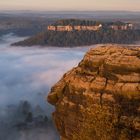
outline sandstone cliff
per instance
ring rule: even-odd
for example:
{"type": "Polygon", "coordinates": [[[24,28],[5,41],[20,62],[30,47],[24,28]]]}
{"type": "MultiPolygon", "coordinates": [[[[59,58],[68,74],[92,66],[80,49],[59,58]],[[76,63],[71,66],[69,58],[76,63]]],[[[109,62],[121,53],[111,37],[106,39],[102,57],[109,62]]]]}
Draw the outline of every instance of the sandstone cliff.
{"type": "Polygon", "coordinates": [[[140,48],[131,48],[123,47],[115,45],[105,45],[90,50],[85,56],[78,66],[65,74],[61,80],[52,88],[50,93],[48,97],[48,101],[55,106],[56,110],[53,114],[53,118],[62,140],[140,140],[140,48]]]}

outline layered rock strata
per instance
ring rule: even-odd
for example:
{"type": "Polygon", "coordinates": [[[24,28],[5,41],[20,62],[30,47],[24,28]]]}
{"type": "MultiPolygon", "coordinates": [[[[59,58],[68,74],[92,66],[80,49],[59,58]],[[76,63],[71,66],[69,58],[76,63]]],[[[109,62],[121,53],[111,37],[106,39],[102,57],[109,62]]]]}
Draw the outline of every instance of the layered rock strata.
{"type": "Polygon", "coordinates": [[[55,106],[56,110],[53,114],[53,118],[62,140],[140,140],[140,47],[122,47],[118,45],[105,45],[98,47],[94,48],[87,52],[83,59],[76,68],[74,68],[65,74],[59,82],[52,88],[48,98],[49,103],[55,106]]]}

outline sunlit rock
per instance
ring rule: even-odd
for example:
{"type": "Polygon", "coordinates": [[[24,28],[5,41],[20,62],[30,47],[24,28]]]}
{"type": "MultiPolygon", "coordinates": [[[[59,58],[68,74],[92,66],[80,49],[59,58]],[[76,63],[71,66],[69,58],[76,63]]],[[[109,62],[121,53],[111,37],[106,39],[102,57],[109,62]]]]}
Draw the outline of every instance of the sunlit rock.
{"type": "Polygon", "coordinates": [[[140,140],[140,48],[115,45],[105,45],[103,46],[94,48],[87,52],[85,56],[78,66],[65,74],[61,80],[52,88],[50,93],[48,97],[48,101],[55,106],[55,111],[53,114],[53,118],[62,140],[140,140]]]}

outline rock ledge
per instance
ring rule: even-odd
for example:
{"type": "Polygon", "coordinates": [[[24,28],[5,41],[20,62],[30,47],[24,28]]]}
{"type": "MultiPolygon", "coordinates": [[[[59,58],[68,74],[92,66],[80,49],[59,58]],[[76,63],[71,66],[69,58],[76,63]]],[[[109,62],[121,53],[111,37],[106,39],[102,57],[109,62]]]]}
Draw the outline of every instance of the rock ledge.
{"type": "Polygon", "coordinates": [[[140,47],[122,47],[118,45],[105,45],[98,47],[94,48],[87,52],[83,59],[77,67],[66,73],[60,81],[52,88],[50,93],[48,97],[48,102],[55,106],[56,110],[53,114],[53,118],[62,140],[140,140],[140,47]]]}

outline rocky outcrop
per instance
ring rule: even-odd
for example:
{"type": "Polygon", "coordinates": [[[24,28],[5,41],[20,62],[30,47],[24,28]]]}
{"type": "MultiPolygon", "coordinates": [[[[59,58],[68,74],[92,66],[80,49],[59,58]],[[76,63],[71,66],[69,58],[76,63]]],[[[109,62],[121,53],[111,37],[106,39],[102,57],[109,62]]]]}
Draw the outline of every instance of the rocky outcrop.
{"type": "Polygon", "coordinates": [[[48,102],[55,106],[56,110],[53,114],[53,118],[62,140],[140,140],[140,48],[128,47],[123,47],[116,45],[105,45],[90,50],[85,56],[78,66],[65,74],[61,80],[52,88],[50,93],[48,97],[48,102]]]}

